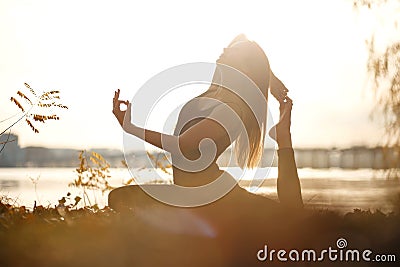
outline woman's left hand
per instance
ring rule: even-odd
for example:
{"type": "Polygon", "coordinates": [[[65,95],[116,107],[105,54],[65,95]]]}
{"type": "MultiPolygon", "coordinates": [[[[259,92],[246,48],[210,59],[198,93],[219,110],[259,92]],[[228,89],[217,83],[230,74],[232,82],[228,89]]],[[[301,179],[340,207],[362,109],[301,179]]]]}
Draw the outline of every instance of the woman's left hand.
{"type": "Polygon", "coordinates": [[[288,91],[289,91],[281,81],[274,75],[272,71],[271,70],[270,82],[270,86],[271,94],[280,102],[284,101],[285,97],[286,98],[288,91]]]}
{"type": "Polygon", "coordinates": [[[125,115],[126,115],[128,111],[129,116],[130,114],[130,105],[129,101],[119,99],[120,93],[120,89],[118,89],[118,90],[114,92],[113,105],[113,109],[112,111],[114,115],[117,119],[120,125],[123,126],[125,115]],[[126,110],[122,110],[121,108],[121,104],[123,104],[127,106],[127,108],[126,110]]]}

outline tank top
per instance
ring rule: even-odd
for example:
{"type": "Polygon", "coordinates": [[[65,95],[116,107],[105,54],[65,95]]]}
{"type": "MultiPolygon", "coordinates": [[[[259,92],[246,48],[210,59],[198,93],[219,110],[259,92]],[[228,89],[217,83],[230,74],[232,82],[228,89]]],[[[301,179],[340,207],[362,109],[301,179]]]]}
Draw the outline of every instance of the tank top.
{"type": "MultiPolygon", "coordinates": [[[[205,98],[195,97],[184,105],[180,111],[174,133],[175,137],[183,134],[187,130],[204,119],[208,117],[219,103],[215,101],[208,101],[205,98]]],[[[193,172],[185,171],[174,166],[172,167],[173,171],[174,183],[183,186],[199,186],[207,184],[213,181],[220,176],[223,171],[221,171],[216,163],[216,161],[219,156],[217,154],[215,160],[205,169],[199,172],[193,172]]],[[[200,156],[199,150],[195,150],[188,155],[184,155],[190,160],[194,160],[200,156]]],[[[171,155],[172,163],[174,163],[174,155],[171,155]]]]}

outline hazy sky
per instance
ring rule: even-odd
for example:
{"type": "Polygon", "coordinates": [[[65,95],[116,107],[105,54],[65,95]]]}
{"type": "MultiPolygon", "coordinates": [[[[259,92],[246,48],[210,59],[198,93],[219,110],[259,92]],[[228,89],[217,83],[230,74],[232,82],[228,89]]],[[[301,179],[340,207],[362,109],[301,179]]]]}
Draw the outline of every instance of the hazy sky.
{"type": "MultiPolygon", "coordinates": [[[[294,101],[292,132],[295,146],[300,147],[346,147],[354,145],[374,145],[381,139],[382,125],[369,119],[374,97],[366,86],[366,67],[367,53],[365,41],[370,35],[374,25],[367,16],[354,11],[350,0],[254,1],[88,1],[0,0],[0,120],[19,111],[9,100],[26,81],[35,89],[57,89],[61,91],[62,102],[69,106],[69,110],[58,112],[62,120],[39,125],[40,134],[34,134],[23,121],[12,130],[19,135],[21,146],[38,145],[50,147],[70,147],[80,149],[97,147],[122,148],[122,132],[111,112],[113,91],[120,87],[123,98],[131,99],[139,87],[154,75],[170,67],[180,64],[199,61],[214,62],[227,44],[239,33],[243,33],[260,44],[268,56],[273,70],[287,86],[294,101]]],[[[270,108],[276,119],[277,104],[271,100],[270,108]]],[[[3,130],[7,123],[0,124],[3,130]]]]}

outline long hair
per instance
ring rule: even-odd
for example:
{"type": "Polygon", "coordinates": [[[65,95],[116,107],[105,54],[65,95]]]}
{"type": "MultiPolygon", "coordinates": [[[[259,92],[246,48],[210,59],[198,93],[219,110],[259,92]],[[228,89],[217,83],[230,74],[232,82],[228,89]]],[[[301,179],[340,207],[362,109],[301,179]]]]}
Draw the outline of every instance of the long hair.
{"type": "MultiPolygon", "coordinates": [[[[243,35],[238,35],[231,43],[228,47],[238,47],[235,51],[239,59],[239,64],[233,67],[248,77],[262,93],[264,99],[258,101],[259,105],[255,106],[250,106],[242,99],[229,90],[219,89],[216,94],[218,98],[232,107],[239,116],[244,125],[245,130],[241,131],[235,141],[234,148],[237,164],[242,168],[252,168],[257,167],[262,157],[264,149],[264,144],[266,128],[267,110],[267,102],[270,74],[270,68],[268,59],[261,47],[257,43],[250,41],[243,35]],[[259,112],[254,112],[256,108],[259,112]]],[[[248,97],[260,97],[259,91],[255,95],[248,87],[239,89],[248,97]]]]}

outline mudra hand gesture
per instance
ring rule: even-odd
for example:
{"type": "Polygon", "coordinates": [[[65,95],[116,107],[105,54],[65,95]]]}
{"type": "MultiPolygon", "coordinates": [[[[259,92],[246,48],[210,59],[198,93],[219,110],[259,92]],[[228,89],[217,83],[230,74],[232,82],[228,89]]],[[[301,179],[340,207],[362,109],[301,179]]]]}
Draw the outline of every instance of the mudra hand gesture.
{"type": "Polygon", "coordinates": [[[127,121],[131,122],[130,121],[130,117],[131,111],[130,113],[131,105],[128,100],[121,100],[119,99],[120,93],[120,89],[118,89],[118,90],[114,92],[113,105],[113,109],[112,111],[114,115],[117,119],[120,125],[123,126],[125,116],[128,115],[127,121]],[[121,104],[125,105],[126,107],[126,109],[121,109],[121,104]]]}

